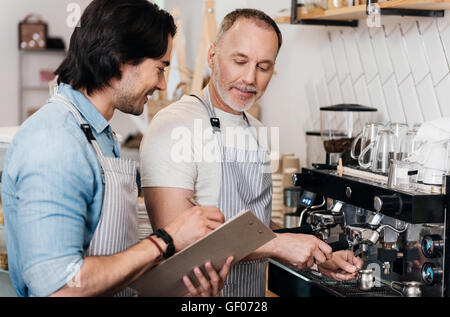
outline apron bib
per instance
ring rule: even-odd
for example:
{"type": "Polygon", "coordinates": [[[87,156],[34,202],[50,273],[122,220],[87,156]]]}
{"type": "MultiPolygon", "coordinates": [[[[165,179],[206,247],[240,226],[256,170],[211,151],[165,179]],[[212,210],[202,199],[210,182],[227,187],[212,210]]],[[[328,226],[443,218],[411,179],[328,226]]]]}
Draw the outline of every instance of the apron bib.
{"type": "MultiPolygon", "coordinates": [[[[120,158],[104,157],[92,133],[90,127],[82,117],[78,109],[63,95],[56,95],[48,101],[62,103],[69,109],[83,129],[94,149],[102,169],[102,179],[105,184],[105,189],[100,219],[94,233],[88,249],[85,253],[85,256],[103,256],[110,255],[122,252],[138,242],[137,233],[137,211],[138,191],[136,181],[136,162],[120,158]]],[[[114,295],[117,296],[135,296],[136,292],[130,288],[127,288],[114,295]]]]}
{"type": "MultiPolygon", "coordinates": [[[[271,216],[272,182],[268,152],[258,147],[258,151],[250,151],[223,146],[220,124],[211,102],[209,94],[209,86],[204,89],[206,101],[201,97],[193,95],[201,102],[208,112],[209,117],[221,151],[221,169],[222,179],[220,187],[219,201],[218,206],[227,220],[237,215],[240,211],[249,209],[264,223],[269,227],[271,216]]],[[[267,259],[257,260],[237,263],[233,265],[221,293],[223,297],[265,297],[267,259]]],[[[250,129],[250,124],[244,112],[243,117],[250,129]]]]}

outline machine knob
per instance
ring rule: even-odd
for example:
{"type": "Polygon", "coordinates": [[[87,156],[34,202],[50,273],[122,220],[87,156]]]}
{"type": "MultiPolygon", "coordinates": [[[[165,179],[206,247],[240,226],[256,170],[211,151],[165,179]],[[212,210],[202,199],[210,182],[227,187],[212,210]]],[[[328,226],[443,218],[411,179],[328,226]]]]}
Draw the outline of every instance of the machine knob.
{"type": "Polygon", "coordinates": [[[441,236],[439,235],[427,235],[423,237],[423,238],[421,246],[423,254],[428,258],[434,258],[441,257],[443,253],[444,241],[443,241],[441,236]]]}
{"type": "Polygon", "coordinates": [[[297,186],[297,184],[299,181],[300,176],[297,174],[293,174],[292,177],[292,183],[297,186]]]}
{"type": "Polygon", "coordinates": [[[347,198],[350,198],[352,194],[352,189],[350,187],[346,187],[346,194],[347,198]]]}
{"type": "Polygon", "coordinates": [[[402,209],[402,201],[400,196],[396,194],[392,195],[385,195],[375,196],[374,199],[374,207],[375,211],[380,212],[393,212],[396,214],[400,214],[402,209]]]}
{"type": "Polygon", "coordinates": [[[438,268],[435,264],[427,262],[422,267],[422,278],[425,283],[429,285],[437,284],[441,282],[442,281],[443,273],[442,269],[438,268]]]}

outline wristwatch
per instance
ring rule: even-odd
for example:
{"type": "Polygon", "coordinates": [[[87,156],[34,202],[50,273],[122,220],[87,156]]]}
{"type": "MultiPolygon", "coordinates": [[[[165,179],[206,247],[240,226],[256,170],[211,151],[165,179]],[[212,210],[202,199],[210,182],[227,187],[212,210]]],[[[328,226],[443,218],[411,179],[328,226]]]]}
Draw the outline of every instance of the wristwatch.
{"type": "Polygon", "coordinates": [[[160,238],[165,242],[167,246],[166,251],[164,254],[164,258],[166,259],[172,256],[175,252],[175,246],[174,246],[172,237],[163,229],[158,229],[156,232],[156,236],[160,238]]]}

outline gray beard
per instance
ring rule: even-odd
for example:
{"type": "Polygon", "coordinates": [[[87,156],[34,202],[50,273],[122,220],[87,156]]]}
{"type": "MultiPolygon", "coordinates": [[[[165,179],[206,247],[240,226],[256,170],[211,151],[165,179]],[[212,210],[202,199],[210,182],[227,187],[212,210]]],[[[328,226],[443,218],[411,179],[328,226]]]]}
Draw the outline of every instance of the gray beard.
{"type": "Polygon", "coordinates": [[[256,99],[248,105],[243,108],[241,107],[235,106],[226,96],[223,92],[220,86],[219,80],[220,76],[220,72],[217,59],[216,58],[215,66],[216,66],[212,74],[212,82],[220,98],[233,110],[239,112],[243,112],[247,111],[256,103],[256,99]]]}

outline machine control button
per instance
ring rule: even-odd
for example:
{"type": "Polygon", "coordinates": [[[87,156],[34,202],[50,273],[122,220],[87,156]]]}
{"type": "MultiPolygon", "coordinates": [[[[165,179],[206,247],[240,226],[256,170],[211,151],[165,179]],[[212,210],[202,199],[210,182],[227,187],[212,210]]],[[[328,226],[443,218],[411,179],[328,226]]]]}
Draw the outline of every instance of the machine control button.
{"type": "Polygon", "coordinates": [[[400,196],[396,194],[392,195],[385,195],[375,196],[374,199],[374,210],[377,212],[386,212],[395,213],[397,216],[401,213],[403,205],[402,200],[400,196]]]}
{"type": "Polygon", "coordinates": [[[352,194],[352,191],[350,187],[346,187],[346,194],[347,198],[350,198],[352,194]]]}
{"type": "Polygon", "coordinates": [[[443,241],[441,236],[439,235],[427,235],[423,237],[422,243],[421,245],[423,254],[428,258],[434,258],[441,257],[443,252],[444,241],[443,241]]]}
{"type": "Polygon", "coordinates": [[[383,204],[383,201],[379,198],[381,197],[376,196],[374,199],[374,207],[375,211],[380,212],[382,208],[383,204]]]}
{"type": "Polygon", "coordinates": [[[298,174],[293,174],[292,177],[292,183],[296,185],[298,183],[299,179],[300,178],[296,175],[298,174]]]}
{"type": "Polygon", "coordinates": [[[426,284],[431,285],[440,283],[442,281],[443,273],[442,269],[438,268],[435,264],[427,262],[422,267],[422,279],[426,284]]]}

